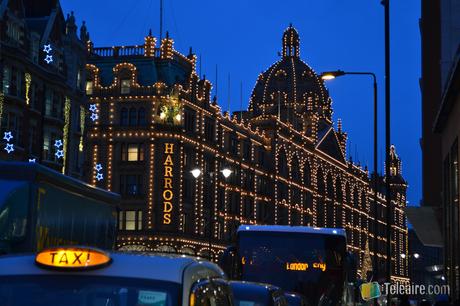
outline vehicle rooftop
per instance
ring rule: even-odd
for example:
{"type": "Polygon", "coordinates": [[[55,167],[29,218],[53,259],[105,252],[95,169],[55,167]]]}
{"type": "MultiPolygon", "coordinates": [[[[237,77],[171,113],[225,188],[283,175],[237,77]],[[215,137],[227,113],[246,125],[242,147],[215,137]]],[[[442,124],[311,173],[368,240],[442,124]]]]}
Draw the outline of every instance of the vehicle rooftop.
{"type": "Polygon", "coordinates": [[[271,232],[284,232],[307,233],[322,234],[333,235],[338,235],[346,237],[346,231],[342,228],[324,228],[304,226],[294,226],[272,225],[239,225],[238,232],[250,231],[271,232]]]}
{"type": "Polygon", "coordinates": [[[264,290],[262,291],[269,290],[279,290],[280,288],[274,285],[266,283],[253,282],[245,281],[230,281],[229,283],[232,287],[233,288],[238,288],[252,290],[264,290]]]}
{"type": "Polygon", "coordinates": [[[29,255],[15,255],[0,256],[0,277],[5,276],[40,275],[56,275],[54,274],[67,275],[98,276],[119,277],[149,279],[154,280],[162,280],[177,283],[182,283],[183,273],[186,268],[190,266],[199,266],[204,270],[215,272],[216,276],[218,275],[222,276],[223,272],[218,266],[205,260],[188,256],[161,254],[148,255],[144,254],[120,253],[109,253],[112,261],[108,266],[90,270],[83,271],[55,270],[39,267],[35,262],[35,254],[29,255]]]}

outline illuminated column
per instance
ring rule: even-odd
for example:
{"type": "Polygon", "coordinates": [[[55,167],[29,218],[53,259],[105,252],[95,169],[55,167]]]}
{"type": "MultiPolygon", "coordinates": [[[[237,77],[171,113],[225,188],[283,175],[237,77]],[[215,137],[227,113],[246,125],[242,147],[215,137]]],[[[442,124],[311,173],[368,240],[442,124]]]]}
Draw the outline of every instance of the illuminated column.
{"type": "Polygon", "coordinates": [[[92,165],[91,169],[92,173],[92,185],[95,186],[96,186],[96,177],[97,173],[96,169],[96,165],[98,162],[98,145],[95,144],[93,147],[92,161],[92,165]]]}
{"type": "Polygon", "coordinates": [[[65,174],[66,172],[67,159],[68,155],[69,137],[70,117],[71,106],[71,102],[69,97],[65,97],[64,116],[63,138],[63,154],[64,152],[63,158],[63,162],[62,173],[65,174]]]}
{"type": "Polygon", "coordinates": [[[112,173],[113,153],[113,142],[112,135],[110,132],[110,137],[109,141],[108,150],[107,170],[107,189],[108,191],[112,191],[112,173]]]}
{"type": "Polygon", "coordinates": [[[32,78],[30,73],[25,73],[25,94],[26,104],[29,105],[30,103],[30,95],[29,97],[31,82],[32,82],[32,78]]]}
{"type": "Polygon", "coordinates": [[[147,225],[148,229],[152,229],[153,227],[154,205],[154,200],[153,196],[154,190],[154,162],[155,158],[154,153],[154,137],[150,138],[149,155],[149,178],[148,183],[149,181],[148,190],[148,202],[147,225]]]}
{"type": "MultiPolygon", "coordinates": [[[[184,213],[183,206],[183,198],[184,196],[183,191],[184,173],[185,169],[184,164],[184,143],[182,139],[180,142],[180,153],[179,180],[179,209],[178,216],[179,228],[178,226],[179,231],[185,231],[183,220],[184,213]]],[[[184,118],[184,114],[182,114],[182,118],[184,118]]]]}
{"type": "Polygon", "coordinates": [[[1,123],[3,113],[4,99],[4,94],[1,90],[0,93],[0,121],[1,123]]]}

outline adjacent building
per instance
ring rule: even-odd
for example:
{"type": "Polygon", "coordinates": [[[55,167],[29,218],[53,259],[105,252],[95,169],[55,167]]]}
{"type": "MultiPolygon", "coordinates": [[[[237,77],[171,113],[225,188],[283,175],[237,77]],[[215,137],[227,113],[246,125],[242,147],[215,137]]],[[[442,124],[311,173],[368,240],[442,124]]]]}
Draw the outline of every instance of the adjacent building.
{"type": "Polygon", "coordinates": [[[460,84],[460,52],[458,52],[456,62],[451,72],[434,125],[434,131],[440,134],[441,138],[442,165],[443,181],[443,193],[442,209],[443,231],[445,260],[444,265],[445,272],[450,288],[454,300],[460,300],[460,225],[459,192],[459,146],[458,139],[460,135],[460,127],[458,119],[460,115],[460,96],[459,92],[460,84]]]}
{"type": "MultiPolygon", "coordinates": [[[[86,77],[86,92],[89,98],[88,108],[94,121],[87,131],[87,170],[89,183],[122,194],[122,208],[119,214],[119,231],[118,248],[123,250],[162,251],[206,256],[215,259],[233,239],[237,227],[241,224],[265,224],[306,225],[322,227],[343,227],[347,230],[349,249],[356,253],[362,264],[366,253],[370,254],[381,275],[385,275],[386,247],[386,204],[383,178],[378,176],[380,190],[372,190],[368,170],[346,158],[347,135],[340,122],[335,127],[332,120],[332,101],[321,79],[300,57],[300,39],[296,30],[290,26],[282,36],[282,57],[258,77],[247,110],[230,114],[221,110],[216,99],[211,97],[211,83],[205,77],[200,78],[196,71],[196,57],[192,51],[184,55],[175,50],[173,40],[167,35],[160,43],[150,33],[141,46],[120,46],[96,48],[90,40],[87,45],[89,56],[86,77]]],[[[407,254],[407,230],[404,212],[407,184],[401,174],[401,162],[392,146],[390,170],[393,220],[392,258],[394,280],[408,281],[408,261],[399,254],[407,254]]]]}
{"type": "Polygon", "coordinates": [[[80,38],[78,34],[73,13],[65,18],[58,0],[47,1],[19,0],[0,0],[0,7],[0,160],[9,160],[38,162],[66,174],[79,178],[83,177],[83,160],[85,116],[84,106],[86,99],[84,88],[85,81],[86,49],[85,43],[88,39],[88,34],[84,25],[80,28],[80,38]]]}
{"type": "Polygon", "coordinates": [[[444,264],[441,268],[450,286],[452,301],[459,300],[460,296],[460,244],[458,176],[458,137],[460,130],[458,123],[459,108],[458,104],[459,76],[460,10],[460,2],[453,0],[442,0],[438,1],[422,0],[421,36],[422,40],[422,76],[421,80],[422,102],[422,137],[421,142],[423,157],[423,194],[422,207],[413,211],[409,216],[415,227],[417,234],[426,246],[444,246],[444,264]]]}

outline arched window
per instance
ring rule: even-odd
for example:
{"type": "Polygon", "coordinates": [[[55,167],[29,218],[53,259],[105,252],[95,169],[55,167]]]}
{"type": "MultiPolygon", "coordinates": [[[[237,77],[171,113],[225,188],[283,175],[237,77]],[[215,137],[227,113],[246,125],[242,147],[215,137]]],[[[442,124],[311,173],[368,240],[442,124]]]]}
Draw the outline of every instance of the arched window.
{"type": "Polygon", "coordinates": [[[128,112],[127,108],[123,107],[121,110],[120,115],[120,125],[123,126],[127,126],[128,124],[128,112]]]}
{"type": "Polygon", "coordinates": [[[325,197],[325,188],[324,177],[323,172],[321,168],[319,168],[317,174],[317,188],[319,195],[316,201],[317,203],[316,207],[317,225],[319,227],[324,227],[326,224],[326,216],[325,209],[326,211],[324,195],[325,197]]]}
{"type": "Polygon", "coordinates": [[[327,178],[327,197],[330,199],[334,199],[335,195],[334,192],[333,179],[331,173],[328,173],[327,178]]]}
{"type": "Polygon", "coordinates": [[[147,124],[146,119],[146,113],[144,108],[142,106],[138,111],[138,125],[141,126],[145,126],[147,124]]]}
{"type": "Polygon", "coordinates": [[[301,180],[300,169],[299,164],[296,157],[294,157],[292,163],[292,179],[296,182],[300,182],[301,180]]]}
{"type": "Polygon", "coordinates": [[[328,200],[325,209],[326,207],[326,226],[329,227],[333,227],[335,226],[334,221],[334,209],[335,205],[334,200],[335,196],[333,183],[333,179],[331,173],[329,172],[327,176],[327,196],[328,200]]]}
{"type": "Polygon", "coordinates": [[[304,176],[304,182],[303,182],[305,186],[310,187],[311,185],[311,170],[310,165],[307,161],[305,164],[303,176],[304,176]]]}
{"type": "Polygon", "coordinates": [[[287,160],[286,156],[284,152],[281,152],[279,155],[279,171],[280,175],[286,178],[288,177],[288,169],[287,160]]]}
{"type": "Polygon", "coordinates": [[[353,194],[353,206],[355,209],[359,209],[360,207],[359,198],[359,194],[357,189],[355,187],[353,194]]]}
{"type": "Polygon", "coordinates": [[[129,111],[129,125],[132,126],[136,126],[137,124],[137,113],[135,108],[133,107],[131,107],[129,111]]]}
{"type": "Polygon", "coordinates": [[[367,203],[366,196],[364,191],[362,191],[361,194],[361,210],[363,211],[367,211],[367,203]]]}
{"type": "Polygon", "coordinates": [[[325,185],[323,172],[321,168],[319,168],[317,174],[317,189],[319,194],[323,196],[324,194],[325,196],[325,185]]]}
{"type": "Polygon", "coordinates": [[[342,185],[339,177],[336,182],[336,197],[335,214],[336,226],[341,228],[343,224],[342,220],[343,216],[343,200],[342,185]]]}

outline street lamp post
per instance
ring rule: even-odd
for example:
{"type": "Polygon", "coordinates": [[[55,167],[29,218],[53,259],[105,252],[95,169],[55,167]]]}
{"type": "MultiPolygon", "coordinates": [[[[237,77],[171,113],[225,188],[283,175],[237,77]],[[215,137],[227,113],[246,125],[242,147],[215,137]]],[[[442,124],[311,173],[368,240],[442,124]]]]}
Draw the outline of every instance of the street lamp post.
{"type": "MultiPolygon", "coordinates": [[[[213,211],[212,207],[209,207],[209,222],[208,239],[209,259],[210,260],[212,260],[211,254],[212,236],[213,218],[214,218],[213,211]]],[[[190,172],[195,179],[198,179],[202,174],[202,172],[200,168],[195,168],[190,171],[190,172]]],[[[226,180],[230,175],[231,175],[232,171],[230,168],[226,167],[220,171],[226,180]]],[[[209,174],[211,178],[212,179],[216,178],[216,173],[212,172],[209,173],[209,174]]]]}
{"type": "Polygon", "coordinates": [[[349,75],[364,75],[371,76],[373,81],[373,94],[374,98],[373,105],[374,111],[373,142],[373,157],[374,187],[374,236],[374,267],[373,271],[374,277],[377,277],[378,271],[378,255],[377,257],[378,241],[376,236],[378,228],[378,223],[376,219],[378,214],[377,205],[378,177],[378,153],[378,114],[377,91],[377,79],[375,73],[371,72],[347,72],[340,70],[332,71],[325,72],[320,75],[323,80],[330,80],[340,76],[349,75]]]}

